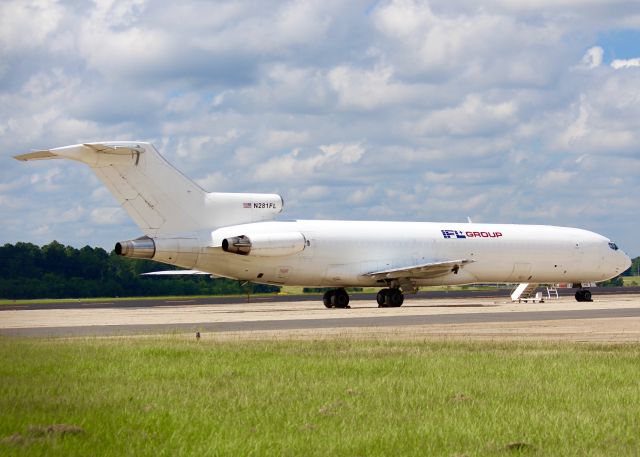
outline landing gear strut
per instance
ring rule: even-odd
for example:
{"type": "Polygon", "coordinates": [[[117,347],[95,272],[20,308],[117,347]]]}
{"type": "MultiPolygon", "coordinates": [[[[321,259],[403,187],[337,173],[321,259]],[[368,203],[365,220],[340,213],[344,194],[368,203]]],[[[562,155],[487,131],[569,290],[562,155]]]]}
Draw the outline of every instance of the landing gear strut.
{"type": "Polygon", "coordinates": [[[402,306],[404,300],[404,296],[402,292],[399,288],[386,288],[380,290],[377,295],[376,299],[379,307],[398,307],[402,306]]]}
{"type": "Polygon", "coordinates": [[[575,297],[576,301],[581,302],[592,302],[592,296],[591,292],[587,289],[580,289],[575,293],[575,297]]]}
{"type": "Polygon", "coordinates": [[[344,288],[335,289],[326,291],[323,296],[323,303],[326,308],[349,308],[349,296],[347,292],[344,288]]]}

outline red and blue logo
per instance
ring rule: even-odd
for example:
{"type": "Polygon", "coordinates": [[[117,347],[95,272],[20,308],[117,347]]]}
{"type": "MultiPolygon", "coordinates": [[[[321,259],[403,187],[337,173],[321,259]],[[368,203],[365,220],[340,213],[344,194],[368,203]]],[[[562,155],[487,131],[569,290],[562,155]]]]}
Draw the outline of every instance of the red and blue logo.
{"type": "Polygon", "coordinates": [[[443,229],[441,232],[444,238],[447,239],[455,238],[455,239],[478,238],[499,238],[503,236],[502,232],[493,231],[495,232],[479,231],[462,231],[458,230],[443,229]]]}

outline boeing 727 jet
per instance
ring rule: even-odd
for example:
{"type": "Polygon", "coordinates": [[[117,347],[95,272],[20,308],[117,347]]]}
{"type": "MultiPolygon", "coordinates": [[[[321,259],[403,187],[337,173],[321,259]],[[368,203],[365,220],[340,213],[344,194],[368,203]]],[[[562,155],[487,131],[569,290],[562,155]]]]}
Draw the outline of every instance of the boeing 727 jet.
{"type": "MultiPolygon", "coordinates": [[[[313,220],[279,221],[274,219],[283,209],[283,198],[275,194],[206,192],[170,165],[149,142],[112,142],[79,144],[15,156],[21,161],[67,158],[87,164],[111,192],[144,234],[138,239],[116,242],[115,253],[127,257],[148,259],[237,280],[277,285],[293,285],[330,288],[323,297],[325,307],[347,308],[350,302],[347,287],[380,287],[376,300],[381,307],[397,307],[403,305],[404,293],[413,293],[423,286],[472,284],[477,283],[567,283],[579,285],[601,281],[617,276],[630,266],[630,259],[616,244],[602,235],[576,228],[536,225],[484,224],[445,222],[400,222],[313,220]]],[[[584,287],[575,292],[577,301],[591,300],[591,292],[584,287]]]]}

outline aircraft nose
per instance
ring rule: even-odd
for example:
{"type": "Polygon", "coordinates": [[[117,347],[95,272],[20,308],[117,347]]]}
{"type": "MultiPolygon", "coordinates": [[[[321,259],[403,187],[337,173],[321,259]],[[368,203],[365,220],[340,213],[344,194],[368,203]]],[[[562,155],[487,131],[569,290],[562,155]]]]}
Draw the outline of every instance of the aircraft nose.
{"type": "Polygon", "coordinates": [[[622,253],[622,258],[620,263],[621,269],[620,267],[620,272],[624,272],[625,271],[631,266],[632,262],[630,258],[626,253],[622,253]]]}

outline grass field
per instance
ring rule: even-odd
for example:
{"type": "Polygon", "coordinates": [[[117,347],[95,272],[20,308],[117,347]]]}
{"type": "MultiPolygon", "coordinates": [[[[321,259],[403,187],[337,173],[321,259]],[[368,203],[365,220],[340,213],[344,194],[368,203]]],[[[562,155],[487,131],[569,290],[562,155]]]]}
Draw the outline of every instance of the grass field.
{"type": "MultiPolygon", "coordinates": [[[[124,297],[112,297],[90,298],[77,298],[55,299],[41,298],[43,299],[0,299],[0,305],[25,305],[37,303],[40,304],[49,304],[73,302],[93,303],[126,301],[133,300],[184,300],[215,297],[246,297],[246,295],[240,294],[229,294],[227,295],[218,295],[214,296],[208,295],[167,296],[124,297]]],[[[251,297],[262,296],[270,296],[275,294],[268,294],[251,294],[251,297]]]]}
{"type": "Polygon", "coordinates": [[[34,340],[0,339],[0,455],[129,455],[330,456],[441,455],[445,456],[522,455],[584,456],[639,455],[640,446],[640,346],[438,342],[361,341],[348,339],[308,341],[218,341],[206,337],[199,341],[177,336],[110,339],[34,340]]]}
{"type": "Polygon", "coordinates": [[[626,277],[623,277],[623,281],[625,286],[640,286],[640,276],[630,276],[626,277]]]}

